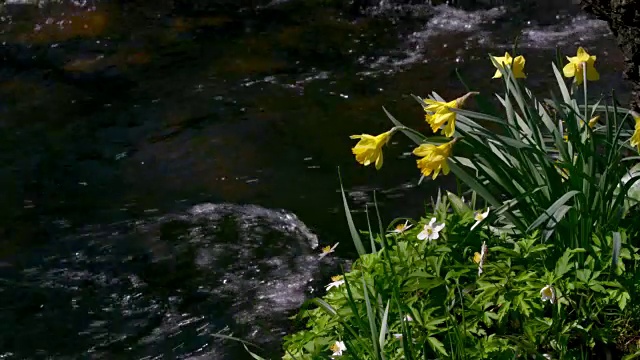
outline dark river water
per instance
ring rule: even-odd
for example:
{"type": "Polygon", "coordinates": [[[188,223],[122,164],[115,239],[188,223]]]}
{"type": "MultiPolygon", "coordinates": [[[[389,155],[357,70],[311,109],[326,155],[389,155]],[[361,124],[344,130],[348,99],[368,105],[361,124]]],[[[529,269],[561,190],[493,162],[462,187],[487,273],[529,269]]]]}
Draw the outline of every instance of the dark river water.
{"type": "Polygon", "coordinates": [[[422,110],[408,94],[425,95],[434,90],[449,99],[465,92],[456,77],[456,68],[471,85],[487,93],[499,89],[486,53],[502,54],[518,35],[531,87],[544,92],[555,81],[549,68],[557,45],[569,55],[581,44],[597,56],[601,79],[590,91],[596,95],[614,88],[624,103],[629,91],[621,76],[623,60],[605,23],[587,17],[570,1],[537,1],[535,6],[407,6],[399,8],[383,4],[359,17],[339,6],[314,1],[292,0],[236,11],[178,11],[171,1],[126,1],[122,0],[51,3],[0,5],[0,332],[0,358],[167,359],[247,359],[239,345],[211,337],[219,331],[261,343],[267,355],[278,357],[281,334],[291,329],[287,319],[309,295],[316,295],[341,261],[354,256],[340,201],[337,167],[341,169],[358,224],[365,228],[363,211],[376,189],[384,223],[398,216],[420,217],[426,200],[439,186],[452,187],[451,178],[417,185],[419,175],[409,142],[398,136],[386,151],[385,166],[379,171],[357,165],[350,152],[350,134],[383,132],[391,126],[380,107],[384,106],[405,123],[426,131],[422,110]],[[316,246],[339,242],[335,258],[318,260],[316,246]]]}

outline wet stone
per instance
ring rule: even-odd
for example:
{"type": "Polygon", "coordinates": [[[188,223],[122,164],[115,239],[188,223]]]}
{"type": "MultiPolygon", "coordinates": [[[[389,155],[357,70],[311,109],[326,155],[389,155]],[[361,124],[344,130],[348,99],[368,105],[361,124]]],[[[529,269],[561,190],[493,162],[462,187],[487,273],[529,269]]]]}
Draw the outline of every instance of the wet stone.
{"type": "Polygon", "coordinates": [[[216,340],[211,335],[222,330],[278,350],[280,337],[290,324],[287,319],[306,299],[309,282],[318,273],[317,237],[292,213],[249,205],[201,204],[183,213],[163,215],[140,221],[93,227],[51,243],[38,251],[15,260],[3,269],[2,297],[0,301],[1,331],[3,335],[2,351],[21,357],[35,356],[36,352],[66,356],[90,352],[94,358],[157,356],[163,354],[176,358],[215,354],[217,359],[238,359],[233,345],[216,340]]]}

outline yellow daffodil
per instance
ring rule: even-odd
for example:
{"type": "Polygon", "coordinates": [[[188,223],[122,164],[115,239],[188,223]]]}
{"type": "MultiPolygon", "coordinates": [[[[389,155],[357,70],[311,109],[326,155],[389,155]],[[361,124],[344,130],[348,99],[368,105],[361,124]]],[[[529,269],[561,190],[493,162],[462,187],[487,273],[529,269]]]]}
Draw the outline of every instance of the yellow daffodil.
{"type": "Polygon", "coordinates": [[[638,114],[634,112],[632,112],[633,118],[635,121],[635,128],[630,140],[630,144],[631,146],[635,146],[637,147],[639,152],[640,152],[640,114],[638,114]]]}
{"type": "MultiPolygon", "coordinates": [[[[521,55],[514,58],[506,51],[504,57],[492,57],[497,63],[504,67],[511,67],[512,71],[515,78],[525,78],[526,76],[523,70],[525,65],[525,58],[521,55]]],[[[494,79],[503,77],[500,69],[497,69],[493,77],[494,79]]]]}
{"type": "MultiPolygon", "coordinates": [[[[587,122],[587,126],[592,129],[594,128],[598,121],[600,116],[598,115],[592,118],[587,122]]],[[[584,120],[580,120],[580,125],[581,129],[583,128],[585,124],[584,120]]]]}
{"type": "Polygon", "coordinates": [[[389,140],[393,134],[393,130],[391,130],[376,136],[366,134],[349,136],[352,139],[360,139],[359,141],[352,149],[353,154],[356,155],[356,160],[365,166],[375,163],[375,167],[379,170],[383,164],[383,157],[382,148],[389,140]]]}
{"type": "Polygon", "coordinates": [[[425,115],[425,119],[430,125],[434,133],[444,126],[443,133],[445,136],[449,137],[453,135],[455,128],[455,123],[456,113],[451,110],[458,107],[457,99],[449,102],[441,102],[430,99],[425,99],[425,101],[428,105],[424,110],[432,112],[425,115]]]}
{"type": "Polygon", "coordinates": [[[446,102],[437,101],[432,99],[423,99],[427,106],[423,107],[427,113],[425,116],[425,120],[429,123],[434,133],[443,128],[442,133],[447,137],[453,136],[455,128],[456,113],[450,109],[459,109],[470,96],[477,94],[477,92],[470,92],[452,101],[446,102]]]}
{"type": "Polygon", "coordinates": [[[448,157],[451,155],[452,147],[456,140],[455,139],[447,143],[438,146],[431,144],[423,144],[413,150],[413,154],[423,158],[417,160],[417,165],[423,175],[428,176],[433,173],[432,178],[435,179],[439,174],[441,170],[445,175],[449,173],[449,167],[447,161],[448,157]]]}
{"type": "Polygon", "coordinates": [[[577,51],[577,55],[573,57],[567,57],[569,62],[563,69],[564,76],[568,78],[573,76],[577,85],[582,84],[585,73],[584,73],[586,69],[586,79],[589,81],[595,81],[599,80],[599,74],[595,68],[594,63],[596,60],[596,56],[590,55],[580,46],[577,51]]]}

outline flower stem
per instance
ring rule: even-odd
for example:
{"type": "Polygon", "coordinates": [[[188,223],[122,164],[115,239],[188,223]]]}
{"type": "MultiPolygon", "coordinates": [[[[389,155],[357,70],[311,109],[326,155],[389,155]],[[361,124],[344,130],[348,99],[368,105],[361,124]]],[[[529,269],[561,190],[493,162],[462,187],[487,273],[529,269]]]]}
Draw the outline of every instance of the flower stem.
{"type": "Polygon", "coordinates": [[[426,140],[427,138],[425,135],[411,128],[404,126],[395,126],[394,129],[414,134],[421,138],[422,140],[426,140]]]}
{"type": "Polygon", "coordinates": [[[587,93],[587,77],[586,62],[582,62],[583,74],[583,79],[584,99],[584,118],[585,124],[588,120],[588,114],[587,93]]]}

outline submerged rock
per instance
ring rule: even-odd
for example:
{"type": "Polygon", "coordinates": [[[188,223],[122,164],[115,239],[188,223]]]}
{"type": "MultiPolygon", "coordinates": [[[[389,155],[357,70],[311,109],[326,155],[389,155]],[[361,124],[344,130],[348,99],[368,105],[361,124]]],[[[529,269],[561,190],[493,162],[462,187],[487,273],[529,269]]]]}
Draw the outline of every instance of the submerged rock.
{"type": "Polygon", "coordinates": [[[581,4],[584,10],[597,16],[599,19],[607,21],[609,27],[616,38],[617,42],[625,57],[626,68],[624,73],[625,77],[633,84],[633,90],[631,96],[631,107],[640,112],[640,10],[640,0],[583,0],[581,4]]]}
{"type": "Polygon", "coordinates": [[[21,358],[36,356],[89,356],[93,358],[132,357],[168,357],[178,359],[205,356],[221,359],[241,359],[247,356],[239,344],[217,339],[212,335],[224,329],[233,335],[265,345],[277,354],[282,333],[288,329],[287,316],[292,315],[305,300],[310,281],[318,271],[317,238],[293,213],[251,205],[201,204],[183,213],[170,214],[139,221],[86,228],[80,233],[64,237],[9,261],[1,269],[4,281],[0,285],[0,304],[2,352],[21,358]]]}

